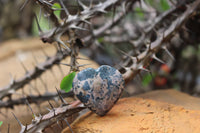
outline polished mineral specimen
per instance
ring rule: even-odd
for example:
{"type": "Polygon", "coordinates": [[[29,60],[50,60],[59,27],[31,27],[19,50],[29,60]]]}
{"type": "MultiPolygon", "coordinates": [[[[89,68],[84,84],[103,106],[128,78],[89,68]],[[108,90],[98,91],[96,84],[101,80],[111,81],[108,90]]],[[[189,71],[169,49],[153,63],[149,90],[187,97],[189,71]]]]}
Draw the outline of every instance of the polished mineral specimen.
{"type": "Polygon", "coordinates": [[[124,88],[124,80],[120,72],[116,69],[112,67],[105,65],[103,65],[97,69],[96,70],[92,68],[88,68],[81,71],[76,75],[73,81],[73,91],[79,100],[92,111],[101,116],[105,115],[113,106],[116,103],[120,96],[124,88]]]}

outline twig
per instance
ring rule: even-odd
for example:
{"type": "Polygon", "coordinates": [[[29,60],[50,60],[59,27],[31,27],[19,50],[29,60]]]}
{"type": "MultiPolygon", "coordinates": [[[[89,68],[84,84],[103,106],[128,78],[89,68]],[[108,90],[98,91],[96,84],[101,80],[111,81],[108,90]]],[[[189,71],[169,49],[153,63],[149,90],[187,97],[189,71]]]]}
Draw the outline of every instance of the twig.
{"type": "Polygon", "coordinates": [[[33,80],[41,76],[46,70],[51,69],[54,64],[57,64],[69,55],[69,53],[65,52],[61,53],[59,51],[56,55],[49,58],[44,62],[38,65],[32,70],[27,72],[22,78],[15,80],[9,85],[0,89],[0,100],[7,96],[11,95],[12,94],[16,91],[32,81],[33,80]]]}
{"type": "Polygon", "coordinates": [[[124,69],[126,70],[124,74],[123,73],[124,80],[125,78],[126,83],[134,78],[140,71],[146,69],[144,68],[149,62],[150,58],[160,49],[161,49],[163,44],[164,44],[172,38],[175,33],[176,32],[177,32],[182,25],[183,25],[186,20],[188,20],[194,12],[199,6],[200,4],[200,0],[197,0],[190,6],[188,8],[181,16],[176,19],[164,33],[163,36],[158,37],[156,41],[152,42],[150,46],[143,52],[136,57],[132,57],[132,61],[133,61],[132,65],[130,67],[122,66],[124,67],[119,69],[124,69]]]}
{"type": "MultiPolygon", "coordinates": [[[[77,113],[86,108],[87,107],[82,106],[82,104],[77,104],[79,105],[73,106],[71,103],[71,105],[59,107],[57,108],[53,108],[53,110],[52,110],[48,113],[42,116],[37,117],[36,115],[35,117],[31,124],[26,126],[28,128],[22,128],[20,132],[21,133],[29,133],[42,132],[43,130],[51,125],[55,124],[57,121],[62,120],[67,117],[72,116],[77,113]]],[[[74,117],[72,121],[75,119],[74,117]]]]}
{"type": "MultiPolygon", "coordinates": [[[[37,96],[33,95],[29,95],[29,96],[17,99],[14,99],[6,101],[0,101],[0,108],[12,108],[17,105],[21,105],[23,104],[24,106],[26,99],[30,104],[32,103],[36,103],[36,104],[46,101],[54,99],[59,97],[58,93],[49,93],[51,92],[47,93],[46,94],[37,96]]],[[[74,95],[72,91],[71,91],[67,93],[65,92],[63,92],[59,95],[62,95],[63,98],[69,97],[73,97],[74,95]]]]}

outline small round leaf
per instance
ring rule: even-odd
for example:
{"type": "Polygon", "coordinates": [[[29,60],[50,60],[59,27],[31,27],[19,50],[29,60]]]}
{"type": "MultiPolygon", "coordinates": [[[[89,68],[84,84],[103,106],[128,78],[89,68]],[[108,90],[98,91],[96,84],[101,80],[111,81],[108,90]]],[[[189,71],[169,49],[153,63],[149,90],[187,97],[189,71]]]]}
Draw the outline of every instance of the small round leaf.
{"type": "Polygon", "coordinates": [[[61,5],[58,3],[54,3],[52,7],[52,8],[56,10],[52,13],[54,13],[54,16],[55,14],[57,18],[60,19],[61,9],[61,5]]]}
{"type": "Polygon", "coordinates": [[[3,121],[0,121],[0,128],[3,123],[3,121]]]}
{"type": "Polygon", "coordinates": [[[69,92],[71,90],[72,86],[73,80],[76,74],[76,72],[73,72],[69,74],[63,78],[60,84],[60,88],[66,92],[69,92]]]}

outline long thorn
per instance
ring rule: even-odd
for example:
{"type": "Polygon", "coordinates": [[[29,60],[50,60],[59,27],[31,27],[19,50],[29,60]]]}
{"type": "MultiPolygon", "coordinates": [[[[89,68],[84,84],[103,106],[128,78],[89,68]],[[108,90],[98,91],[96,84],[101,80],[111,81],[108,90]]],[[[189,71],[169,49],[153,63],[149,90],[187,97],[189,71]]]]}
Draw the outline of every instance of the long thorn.
{"type": "Polygon", "coordinates": [[[55,112],[55,110],[53,106],[50,102],[49,100],[48,102],[54,113],[54,117],[56,115],[55,112]]]}
{"type": "Polygon", "coordinates": [[[8,128],[7,133],[11,132],[10,131],[10,124],[8,124],[8,128]]]}
{"type": "Polygon", "coordinates": [[[175,61],[175,60],[174,56],[170,53],[166,47],[165,45],[163,48],[167,54],[171,57],[171,59],[175,61]]]}
{"type": "Polygon", "coordinates": [[[58,95],[63,105],[68,105],[68,104],[64,99],[61,94],[60,91],[58,91],[57,87],[55,87],[58,95]]]}
{"type": "Polygon", "coordinates": [[[39,17],[39,22],[41,19],[42,8],[40,6],[39,17]]]}
{"type": "Polygon", "coordinates": [[[67,16],[70,15],[69,12],[64,4],[62,0],[60,0],[60,3],[64,9],[65,12],[67,16]]]}
{"type": "Polygon", "coordinates": [[[66,119],[63,120],[67,123],[67,124],[71,132],[73,133],[73,131],[70,125],[66,119]]]}
{"type": "Polygon", "coordinates": [[[21,12],[27,4],[28,4],[29,0],[26,0],[20,9],[21,12]]]}
{"type": "Polygon", "coordinates": [[[23,127],[23,125],[15,115],[12,111],[12,113],[13,115],[17,121],[20,126],[23,127]]]}
{"type": "Polygon", "coordinates": [[[42,32],[42,30],[39,24],[38,18],[37,17],[35,13],[35,17],[38,29],[41,34],[42,32]]]}
{"type": "Polygon", "coordinates": [[[58,120],[56,123],[57,123],[58,127],[62,130],[63,129],[60,125],[58,120]]]}
{"type": "Polygon", "coordinates": [[[32,113],[33,119],[35,119],[35,115],[36,116],[33,111],[27,99],[25,101],[27,105],[31,111],[32,113]]]}
{"type": "Polygon", "coordinates": [[[81,6],[85,11],[87,8],[80,0],[76,0],[79,6],[81,6]]]}
{"type": "Polygon", "coordinates": [[[78,67],[83,67],[88,65],[92,65],[90,64],[84,64],[82,65],[78,65],[78,67]]]}
{"type": "Polygon", "coordinates": [[[70,64],[62,63],[57,63],[59,64],[71,67],[71,65],[70,64]]]}
{"type": "Polygon", "coordinates": [[[167,64],[166,63],[157,57],[156,56],[154,53],[152,56],[152,58],[163,64],[167,64]]]}
{"type": "Polygon", "coordinates": [[[25,72],[27,75],[28,71],[27,69],[21,60],[19,58],[20,63],[25,71],[25,72]]]}

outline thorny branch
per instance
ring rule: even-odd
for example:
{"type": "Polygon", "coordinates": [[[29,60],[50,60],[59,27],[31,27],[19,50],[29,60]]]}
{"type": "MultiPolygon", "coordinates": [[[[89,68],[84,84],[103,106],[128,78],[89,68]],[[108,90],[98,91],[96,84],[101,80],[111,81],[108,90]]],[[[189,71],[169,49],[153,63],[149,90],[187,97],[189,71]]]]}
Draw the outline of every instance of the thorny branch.
{"type": "Polygon", "coordinates": [[[170,40],[180,28],[189,17],[191,17],[191,15],[195,13],[193,12],[198,8],[200,4],[200,0],[198,0],[188,7],[188,8],[183,14],[174,21],[164,33],[161,33],[161,36],[158,37],[156,41],[153,42],[148,45],[147,44],[147,48],[144,52],[140,53],[137,57],[129,57],[132,59],[133,63],[130,67],[123,66],[123,67],[126,71],[123,75],[124,78],[126,82],[127,82],[133,79],[140,71],[141,70],[145,70],[146,65],[149,63],[150,58],[155,58],[155,54],[158,50],[162,48],[162,46],[170,40]]]}
{"type": "Polygon", "coordinates": [[[0,89],[0,100],[1,100],[5,97],[10,95],[27,84],[31,81],[39,77],[47,70],[51,69],[53,65],[57,64],[69,55],[69,53],[67,52],[62,52],[64,53],[57,52],[56,55],[48,58],[47,59],[44,63],[38,64],[32,71],[28,71],[25,76],[19,79],[15,80],[13,78],[13,80],[10,85],[9,85],[5,87],[0,89]]]}
{"type": "MultiPolygon", "coordinates": [[[[26,99],[30,104],[33,103],[39,104],[39,103],[50,100],[55,99],[57,99],[59,97],[57,93],[50,93],[49,91],[49,93],[42,95],[37,96],[35,95],[30,95],[22,98],[9,100],[7,101],[0,101],[0,108],[13,108],[13,106],[19,105],[23,105],[27,103],[25,103],[26,99]]],[[[71,91],[67,93],[63,92],[61,92],[61,96],[64,98],[69,97],[73,97],[74,95],[72,91],[71,91]]]]}
{"type": "Polygon", "coordinates": [[[54,22],[55,26],[59,26],[60,25],[59,22],[57,18],[53,12],[52,8],[51,10],[52,4],[46,1],[40,0],[35,0],[41,7],[41,8],[45,10],[49,16],[50,19],[54,22]]]}
{"type": "MultiPolygon", "coordinates": [[[[116,25],[127,15],[126,13],[122,12],[118,12],[120,13],[116,14],[114,19],[109,21],[110,22],[104,23],[106,24],[97,29],[95,29],[92,31],[92,35],[89,35],[83,39],[84,44],[88,44],[89,43],[91,44],[92,42],[88,40],[93,40],[91,39],[95,40],[95,38],[98,38],[104,36],[106,30],[110,29],[114,26],[116,25]]],[[[134,4],[134,1],[133,3],[128,5],[126,9],[126,12],[128,13],[132,8],[132,4],[134,4]]]]}
{"type": "Polygon", "coordinates": [[[82,106],[82,104],[75,105],[71,104],[67,106],[57,107],[59,108],[53,108],[50,112],[45,115],[37,117],[38,116],[34,115],[34,119],[32,120],[32,124],[28,125],[25,126],[20,123],[21,129],[20,133],[29,133],[42,132],[43,130],[44,129],[49,126],[56,123],[56,122],[60,120],[67,119],[67,117],[73,116],[75,114],[86,108],[87,107],[82,106]]]}

